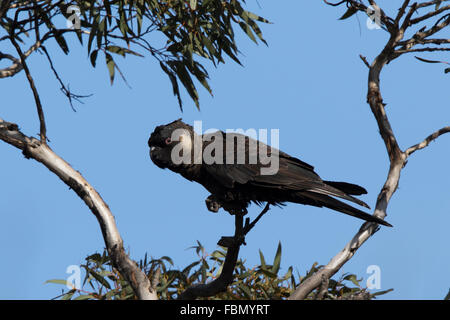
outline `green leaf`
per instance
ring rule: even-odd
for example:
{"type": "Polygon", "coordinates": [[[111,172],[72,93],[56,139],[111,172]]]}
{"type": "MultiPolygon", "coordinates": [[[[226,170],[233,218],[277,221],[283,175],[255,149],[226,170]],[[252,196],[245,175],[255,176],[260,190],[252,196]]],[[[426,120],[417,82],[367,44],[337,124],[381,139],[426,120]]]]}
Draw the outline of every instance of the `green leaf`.
{"type": "MultiPolygon", "coordinates": [[[[370,295],[373,297],[378,296],[380,295],[383,295],[390,292],[394,290],[393,288],[389,289],[383,291],[379,291],[370,295]]],[[[450,290],[449,293],[450,295],[450,290]]]]}
{"type": "Polygon", "coordinates": [[[99,253],[95,253],[91,255],[90,255],[87,257],[86,258],[87,262],[88,261],[100,262],[102,258],[102,257],[99,253]]]}
{"type": "Polygon", "coordinates": [[[97,66],[96,65],[96,61],[98,53],[98,50],[94,50],[90,55],[90,60],[93,67],[97,66]]]}
{"type": "Polygon", "coordinates": [[[277,278],[277,274],[276,274],[269,270],[263,269],[259,270],[264,274],[271,278],[277,278]]]}
{"type": "Polygon", "coordinates": [[[58,31],[55,31],[55,39],[62,50],[65,54],[68,54],[69,52],[69,48],[65,39],[58,31]]]}
{"type": "Polygon", "coordinates": [[[65,295],[61,297],[61,300],[70,300],[74,294],[75,294],[76,290],[70,290],[70,291],[65,294],[65,295]]]}
{"type": "Polygon", "coordinates": [[[251,291],[249,287],[242,283],[239,283],[238,286],[242,291],[244,294],[246,299],[251,299],[252,295],[251,291]]]}
{"type": "Polygon", "coordinates": [[[67,280],[59,279],[51,279],[46,281],[45,280],[44,284],[49,283],[59,284],[64,285],[70,285],[68,286],[72,285],[67,280]]]}
{"type": "Polygon", "coordinates": [[[167,261],[170,265],[174,265],[174,264],[173,260],[169,257],[168,256],[164,256],[159,259],[167,261]]]}
{"type": "Polygon", "coordinates": [[[94,299],[95,297],[91,295],[80,295],[75,298],[72,300],[85,300],[94,299]]]}
{"type": "Polygon", "coordinates": [[[250,39],[256,43],[257,43],[257,41],[254,35],[250,26],[244,22],[242,21],[240,21],[239,24],[243,31],[246,32],[246,33],[250,39]]]}
{"type": "Polygon", "coordinates": [[[160,61],[160,66],[162,69],[168,76],[172,84],[173,92],[173,94],[177,97],[180,109],[183,110],[182,102],[179,90],[178,82],[175,75],[164,63],[165,62],[160,61]]]}
{"type": "Polygon", "coordinates": [[[279,242],[276,254],[274,259],[273,266],[271,271],[276,274],[278,274],[279,268],[280,270],[281,256],[282,251],[281,246],[281,242],[279,242]]]}
{"type": "Polygon", "coordinates": [[[349,7],[345,13],[338,19],[340,20],[344,20],[352,16],[358,11],[357,9],[353,7],[349,7]]]}
{"type": "Polygon", "coordinates": [[[125,57],[125,54],[132,54],[141,57],[143,57],[144,56],[140,54],[129,49],[118,46],[112,45],[110,45],[105,48],[107,51],[121,55],[125,57]]]}
{"type": "Polygon", "coordinates": [[[111,289],[111,287],[108,281],[100,274],[92,270],[89,270],[89,273],[101,284],[108,289],[111,289]]]}
{"type": "Polygon", "coordinates": [[[261,266],[262,269],[266,269],[266,264],[264,256],[261,250],[259,250],[259,251],[261,266]]]}
{"type": "Polygon", "coordinates": [[[348,274],[350,275],[346,275],[343,279],[349,281],[350,281],[358,287],[360,286],[359,281],[357,279],[356,275],[352,274],[348,274]]]}
{"type": "Polygon", "coordinates": [[[218,258],[216,259],[221,259],[225,258],[226,254],[225,252],[219,250],[215,250],[211,255],[211,257],[218,258]]]}
{"type": "Polygon", "coordinates": [[[248,11],[244,10],[246,14],[247,14],[250,19],[259,21],[265,23],[270,24],[272,23],[268,20],[253,13],[248,11]]]}
{"type": "Polygon", "coordinates": [[[88,40],[88,54],[90,53],[93,40],[97,34],[100,18],[98,14],[97,16],[95,16],[93,24],[92,23],[91,27],[88,40]]]}
{"type": "Polygon", "coordinates": [[[420,61],[427,63],[437,63],[450,64],[450,63],[444,61],[432,60],[426,59],[416,56],[414,57],[420,61]]]}
{"type": "Polygon", "coordinates": [[[111,55],[105,52],[105,54],[106,64],[109,72],[110,80],[111,85],[112,85],[114,81],[115,71],[115,63],[111,55]]]}
{"type": "Polygon", "coordinates": [[[176,73],[179,79],[196,105],[197,109],[199,109],[199,96],[191,77],[187,70],[185,65],[185,61],[181,61],[173,60],[175,61],[170,61],[168,62],[169,64],[176,73]]]}

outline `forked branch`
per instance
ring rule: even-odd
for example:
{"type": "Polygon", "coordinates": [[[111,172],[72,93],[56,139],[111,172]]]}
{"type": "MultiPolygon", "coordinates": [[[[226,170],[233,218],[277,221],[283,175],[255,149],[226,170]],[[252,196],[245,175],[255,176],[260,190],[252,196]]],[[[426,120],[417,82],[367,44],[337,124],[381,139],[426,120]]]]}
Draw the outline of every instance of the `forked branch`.
{"type": "MultiPolygon", "coordinates": [[[[438,0],[420,4],[414,3],[408,8],[410,1],[405,0],[399,10],[397,16],[393,19],[386,17],[384,21],[394,21],[393,26],[387,26],[390,36],[387,44],[370,65],[363,55],[359,56],[369,68],[367,101],[376,120],[380,134],[384,142],[390,162],[388,176],[377,198],[374,216],[385,218],[389,202],[398,187],[401,171],[405,165],[408,157],[416,151],[424,148],[441,135],[450,132],[449,125],[433,133],[423,141],[403,151],[400,148],[386,112],[380,88],[380,73],[385,65],[405,52],[420,51],[431,51],[426,49],[410,49],[415,45],[426,41],[428,37],[450,25],[450,15],[442,16],[430,29],[422,28],[410,39],[402,42],[406,29],[410,26],[436,16],[450,9],[446,6],[423,15],[416,19],[412,19],[418,8],[424,8],[438,4],[438,0]],[[400,50],[395,49],[400,46],[400,50]]],[[[377,224],[366,222],[344,248],[337,255],[333,257],[327,265],[300,284],[289,299],[304,299],[324,282],[324,279],[328,279],[338,272],[343,265],[352,258],[355,253],[362,245],[367,240],[378,230],[377,224]]],[[[335,5],[346,3],[361,11],[365,11],[362,1],[341,1],[335,5]]],[[[442,39],[438,41],[429,39],[429,43],[440,44],[448,44],[450,40],[442,39]]],[[[371,5],[376,3],[373,1],[368,1],[371,5]]]]}
{"type": "Polygon", "coordinates": [[[428,146],[431,142],[435,140],[440,136],[446,133],[450,133],[450,126],[446,126],[435,132],[430,135],[421,142],[409,148],[405,151],[406,156],[408,157],[413,153],[418,150],[422,149],[428,146]]]}

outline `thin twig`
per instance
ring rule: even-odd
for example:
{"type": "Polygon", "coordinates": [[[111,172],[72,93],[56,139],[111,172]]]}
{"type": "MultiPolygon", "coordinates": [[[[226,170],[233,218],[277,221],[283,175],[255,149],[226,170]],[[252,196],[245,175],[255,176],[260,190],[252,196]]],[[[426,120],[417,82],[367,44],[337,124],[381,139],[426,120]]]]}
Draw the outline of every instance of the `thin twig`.
{"type": "Polygon", "coordinates": [[[246,221],[244,229],[244,235],[248,234],[248,233],[256,224],[261,218],[264,214],[268,212],[270,208],[270,203],[268,202],[265,207],[259,215],[250,223],[248,222],[250,221],[248,217],[246,220],[246,221]]]}
{"type": "Polygon", "coordinates": [[[70,91],[70,87],[66,87],[62,81],[57,71],[54,66],[50,56],[48,52],[45,47],[46,46],[41,47],[49,62],[51,70],[52,70],[61,87],[60,89],[63,93],[68,99],[71,107],[74,112],[76,112],[76,109],[74,108],[72,99],[73,99],[81,103],[83,103],[82,98],[86,98],[92,96],[92,94],[86,95],[81,95],[75,94],[70,91]]]}
{"type": "Polygon", "coordinates": [[[401,8],[400,8],[398,13],[394,21],[395,25],[398,26],[401,19],[405,13],[405,11],[410,2],[410,0],[405,0],[401,8]]]}
{"type": "Polygon", "coordinates": [[[228,285],[232,283],[234,270],[236,265],[241,244],[241,241],[243,233],[243,214],[235,214],[235,231],[234,240],[227,249],[225,260],[223,264],[221,273],[218,277],[209,283],[192,285],[179,295],[178,300],[192,300],[198,297],[210,297],[226,290],[228,285]]]}
{"type": "Polygon", "coordinates": [[[21,62],[23,68],[26,74],[26,76],[33,94],[36,106],[40,124],[40,139],[43,144],[47,144],[46,127],[45,118],[40,98],[33,79],[31,75],[30,71],[26,63],[26,58],[17,42],[16,42],[14,34],[10,34],[10,40],[19,55],[21,62]]]}
{"type": "Polygon", "coordinates": [[[371,67],[366,58],[366,57],[360,54],[359,56],[360,58],[369,69],[371,68],[369,67],[371,67]]]}

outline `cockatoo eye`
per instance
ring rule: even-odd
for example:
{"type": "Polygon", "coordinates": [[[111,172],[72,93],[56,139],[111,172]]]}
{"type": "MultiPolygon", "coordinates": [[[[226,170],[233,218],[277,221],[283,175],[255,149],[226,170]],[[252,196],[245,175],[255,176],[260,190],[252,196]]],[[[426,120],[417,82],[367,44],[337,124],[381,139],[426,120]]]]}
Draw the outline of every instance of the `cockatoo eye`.
{"type": "Polygon", "coordinates": [[[165,139],[165,144],[168,145],[172,143],[172,141],[170,137],[165,139]]]}

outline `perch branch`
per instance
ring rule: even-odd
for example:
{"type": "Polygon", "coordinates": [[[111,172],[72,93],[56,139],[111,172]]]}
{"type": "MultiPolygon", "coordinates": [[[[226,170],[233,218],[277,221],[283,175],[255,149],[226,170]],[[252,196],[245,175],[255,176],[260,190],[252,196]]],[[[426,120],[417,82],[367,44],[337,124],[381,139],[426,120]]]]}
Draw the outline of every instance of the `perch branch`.
{"type": "Polygon", "coordinates": [[[193,285],[180,294],[178,298],[180,300],[192,300],[198,297],[207,297],[215,295],[226,290],[229,284],[232,283],[234,270],[238,257],[241,244],[243,225],[243,214],[235,214],[235,234],[232,243],[228,245],[226,256],[220,275],[214,280],[206,284],[199,284],[193,285]]]}
{"type": "Polygon", "coordinates": [[[114,217],[108,206],[97,192],[80,173],[71,167],[70,164],[56,154],[47,144],[32,137],[24,135],[16,124],[7,122],[0,118],[0,139],[9,144],[21,150],[26,158],[31,158],[41,163],[55,174],[79,196],[85,203],[98,220],[108,253],[112,259],[114,265],[130,284],[139,299],[157,299],[156,291],[152,289],[151,283],[147,277],[139,268],[137,264],[128,257],[123,248],[123,242],[116,225],[114,217]]]}
{"type": "Polygon", "coordinates": [[[220,275],[214,280],[206,284],[196,284],[186,289],[178,298],[181,300],[192,300],[198,297],[208,297],[213,296],[221,292],[226,291],[227,287],[232,283],[234,270],[237,262],[240,246],[245,243],[245,236],[256,224],[260,219],[270,208],[270,204],[268,202],[265,207],[259,215],[252,222],[247,218],[244,226],[243,214],[234,214],[235,220],[235,233],[233,237],[223,237],[219,240],[218,245],[227,247],[227,252],[220,275]]]}

